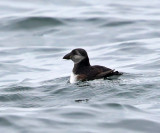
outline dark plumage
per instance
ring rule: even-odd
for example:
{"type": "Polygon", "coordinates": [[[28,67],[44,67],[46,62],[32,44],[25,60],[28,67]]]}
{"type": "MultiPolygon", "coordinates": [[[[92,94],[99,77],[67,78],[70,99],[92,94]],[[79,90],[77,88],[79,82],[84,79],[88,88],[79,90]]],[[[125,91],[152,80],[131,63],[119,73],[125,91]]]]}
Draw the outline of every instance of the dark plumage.
{"type": "Polygon", "coordinates": [[[70,82],[73,83],[76,81],[81,81],[92,80],[97,79],[104,78],[115,75],[122,75],[122,73],[118,72],[106,67],[97,65],[91,66],[89,60],[88,54],[87,53],[84,49],[80,48],[79,48],[72,50],[72,51],[63,57],[63,59],[69,59],[67,60],[71,59],[74,63],[74,67],[72,71],[73,73],[70,78],[70,82]]]}

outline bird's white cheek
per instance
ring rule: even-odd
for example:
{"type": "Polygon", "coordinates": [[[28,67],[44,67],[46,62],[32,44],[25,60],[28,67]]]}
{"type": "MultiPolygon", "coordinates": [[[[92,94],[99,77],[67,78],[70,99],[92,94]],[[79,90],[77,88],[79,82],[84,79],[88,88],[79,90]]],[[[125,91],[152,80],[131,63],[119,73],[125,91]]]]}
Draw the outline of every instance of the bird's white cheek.
{"type": "Polygon", "coordinates": [[[82,61],[85,57],[83,56],[77,55],[73,55],[75,56],[72,56],[71,60],[76,64],[82,61]]]}
{"type": "Polygon", "coordinates": [[[70,83],[75,83],[77,80],[77,75],[75,75],[72,71],[70,78],[70,83]]]}

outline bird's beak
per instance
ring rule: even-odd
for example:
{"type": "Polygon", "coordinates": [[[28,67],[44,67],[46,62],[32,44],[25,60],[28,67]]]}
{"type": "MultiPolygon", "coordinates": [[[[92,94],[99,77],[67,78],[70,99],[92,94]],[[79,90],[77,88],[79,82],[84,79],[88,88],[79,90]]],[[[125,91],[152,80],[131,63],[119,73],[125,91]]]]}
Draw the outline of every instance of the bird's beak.
{"type": "Polygon", "coordinates": [[[66,54],[63,58],[63,59],[67,59],[67,60],[71,59],[71,53],[66,54]]]}

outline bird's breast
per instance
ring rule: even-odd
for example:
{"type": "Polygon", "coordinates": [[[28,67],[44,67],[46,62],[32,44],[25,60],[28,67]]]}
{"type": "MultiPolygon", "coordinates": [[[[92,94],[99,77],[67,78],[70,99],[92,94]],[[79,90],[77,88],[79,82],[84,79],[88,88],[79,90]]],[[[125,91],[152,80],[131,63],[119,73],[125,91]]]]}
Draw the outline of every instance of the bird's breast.
{"type": "Polygon", "coordinates": [[[72,72],[70,78],[70,83],[74,83],[77,82],[77,75],[72,72]]]}

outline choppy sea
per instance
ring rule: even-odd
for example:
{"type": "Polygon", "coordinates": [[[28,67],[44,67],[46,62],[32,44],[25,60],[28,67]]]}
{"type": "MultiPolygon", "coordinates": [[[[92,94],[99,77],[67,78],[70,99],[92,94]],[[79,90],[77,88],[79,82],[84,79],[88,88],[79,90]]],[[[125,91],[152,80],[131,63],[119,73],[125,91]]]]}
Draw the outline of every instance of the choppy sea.
{"type": "Polygon", "coordinates": [[[0,132],[3,133],[160,133],[160,0],[136,0],[134,1],[124,0],[37,0],[1,0],[0,3],[0,132]],[[92,65],[102,65],[125,73],[118,78],[113,78],[105,80],[96,80],[71,84],[68,82],[73,66],[73,62],[63,60],[62,57],[74,48],[83,48],[87,50],[92,65]]]}

